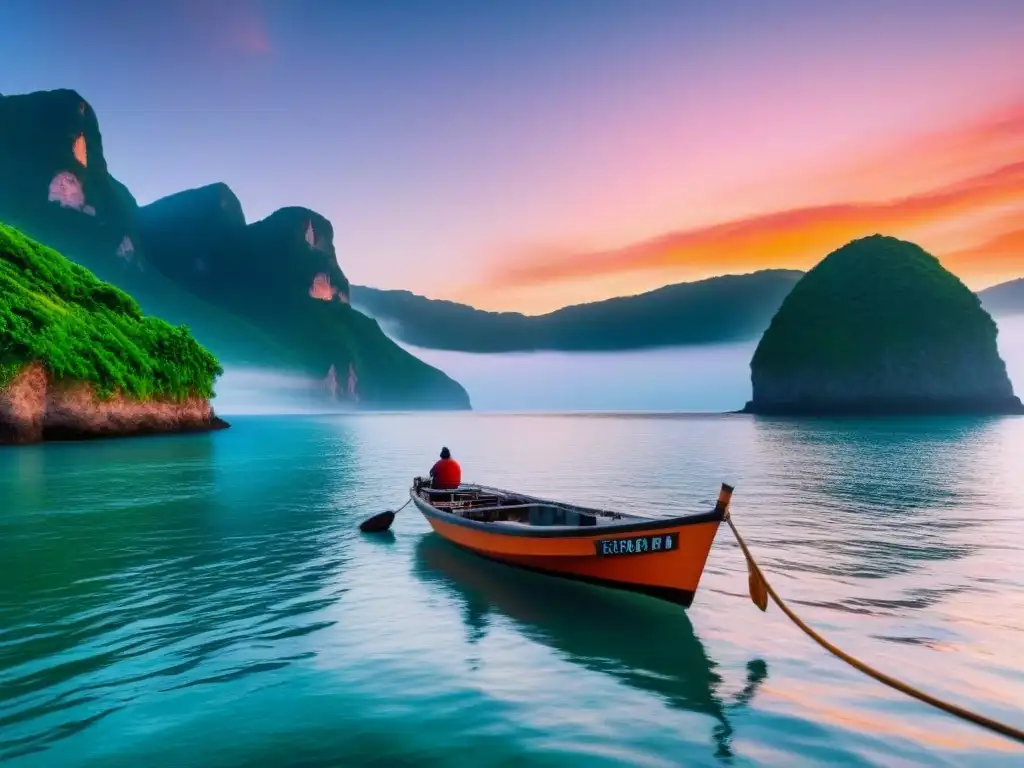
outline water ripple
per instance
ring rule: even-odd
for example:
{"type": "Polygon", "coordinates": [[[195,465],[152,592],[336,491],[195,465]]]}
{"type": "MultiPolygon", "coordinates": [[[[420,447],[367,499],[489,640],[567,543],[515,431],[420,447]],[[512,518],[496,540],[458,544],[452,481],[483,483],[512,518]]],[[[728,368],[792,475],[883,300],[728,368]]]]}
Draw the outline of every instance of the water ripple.
{"type": "Polygon", "coordinates": [[[719,533],[694,607],[688,612],[641,598],[515,572],[459,552],[430,536],[423,520],[406,511],[386,537],[360,537],[354,527],[365,515],[402,503],[411,474],[420,474],[442,440],[456,449],[468,474],[490,483],[586,503],[664,515],[711,506],[720,481],[735,482],[734,517],[775,586],[806,619],[843,647],[923,686],[1002,719],[1023,725],[1024,674],[1012,650],[1024,642],[1024,488],[998,480],[1013,476],[1024,442],[1024,420],[818,421],[729,418],[501,417],[422,415],[242,420],[216,436],[51,446],[0,453],[0,673],[0,760],[27,765],[249,764],[332,765],[475,765],[485,753],[497,764],[677,765],[681,754],[693,765],[816,764],[1001,765],[1014,754],[1003,741],[896,696],[826,656],[773,610],[762,615],[748,603],[744,559],[725,529],[719,533]]]}

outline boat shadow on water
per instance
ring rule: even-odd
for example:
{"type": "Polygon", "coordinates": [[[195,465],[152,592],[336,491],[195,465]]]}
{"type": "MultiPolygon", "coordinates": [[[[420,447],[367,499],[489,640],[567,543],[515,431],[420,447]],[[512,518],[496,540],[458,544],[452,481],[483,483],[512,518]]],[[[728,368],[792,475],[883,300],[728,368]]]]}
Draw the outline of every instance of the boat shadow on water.
{"type": "Polygon", "coordinates": [[[731,744],[734,730],[729,716],[749,703],[768,673],[764,660],[749,660],[741,689],[730,696],[722,691],[726,684],[697,635],[685,610],[641,596],[532,573],[484,559],[456,547],[432,532],[417,542],[413,573],[424,582],[439,586],[460,603],[471,644],[486,636],[492,616],[501,616],[513,622],[525,637],[553,649],[569,661],[590,670],[606,674],[635,689],[658,696],[673,708],[705,715],[716,721],[712,733],[716,757],[728,760],[732,755],[731,744]]]}

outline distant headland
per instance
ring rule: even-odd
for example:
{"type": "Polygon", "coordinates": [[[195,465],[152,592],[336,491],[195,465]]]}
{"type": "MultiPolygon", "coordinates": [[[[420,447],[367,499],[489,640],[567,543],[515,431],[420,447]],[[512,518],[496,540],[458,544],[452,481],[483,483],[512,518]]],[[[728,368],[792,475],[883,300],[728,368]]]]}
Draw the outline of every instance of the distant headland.
{"type": "Polygon", "coordinates": [[[802,273],[796,270],[764,270],[750,274],[721,276],[695,282],[671,285],[647,293],[570,306],[543,315],[529,316],[512,312],[489,312],[453,302],[429,299],[406,291],[389,291],[352,286],[351,304],[378,320],[392,335],[406,343],[425,348],[480,353],[543,351],[616,351],[741,341],[759,337],[802,273]]]}
{"type": "MultiPolygon", "coordinates": [[[[542,315],[531,316],[513,312],[489,312],[451,301],[431,299],[403,290],[385,290],[355,285],[351,286],[351,305],[377,320],[394,337],[406,343],[428,349],[484,353],[547,351],[580,352],[620,351],[758,340],[783,302],[804,273],[798,270],[768,269],[745,274],[719,276],[693,282],[675,284],[644,293],[565,307],[542,315]]],[[[988,288],[978,293],[985,309],[995,316],[1024,313],[1024,278],[988,288]]]]}
{"type": "Polygon", "coordinates": [[[251,365],[301,374],[328,404],[355,409],[469,409],[470,401],[465,389],[444,373],[413,356],[386,336],[376,322],[349,305],[349,284],[336,260],[331,223],[316,212],[300,207],[286,207],[253,224],[246,224],[240,201],[224,183],[176,193],[140,209],[131,193],[109,173],[98,119],[90,104],[73,90],[59,90],[0,97],[0,220],[58,251],[133,297],[143,312],[186,328],[225,365],[251,365]]]}
{"type": "Polygon", "coordinates": [[[996,414],[1022,414],[1024,406],[1015,394],[997,347],[997,327],[977,296],[918,245],[891,237],[875,235],[857,239],[829,254],[797,283],[780,307],[760,341],[751,362],[752,399],[743,410],[748,413],[774,415],[996,414]]]}
{"type": "Polygon", "coordinates": [[[0,424],[0,444],[178,432],[198,432],[227,427],[210,406],[214,382],[223,369],[211,353],[199,345],[185,328],[176,328],[159,319],[147,317],[127,294],[95,278],[90,272],[9,227],[0,224],[0,424]]]}

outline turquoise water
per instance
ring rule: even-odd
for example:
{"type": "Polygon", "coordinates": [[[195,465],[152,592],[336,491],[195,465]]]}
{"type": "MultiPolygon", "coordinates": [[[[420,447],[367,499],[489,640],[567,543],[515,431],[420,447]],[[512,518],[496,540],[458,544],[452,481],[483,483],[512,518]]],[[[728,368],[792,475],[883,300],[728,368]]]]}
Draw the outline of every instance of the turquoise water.
{"type": "Polygon", "coordinates": [[[425,472],[443,443],[463,462],[465,478],[602,506],[623,505],[656,515],[709,506],[722,480],[735,483],[734,516],[777,588],[807,620],[842,647],[924,688],[1021,727],[1024,718],[1024,418],[874,421],[765,421],[740,417],[670,417],[439,415],[233,417],[233,429],[214,434],[0,450],[0,761],[9,766],[478,765],[777,765],[1021,765],[1024,749],[890,691],[829,657],[772,607],[763,615],[747,599],[745,565],[726,528],[721,529],[694,605],[688,612],[649,599],[517,572],[450,549],[407,507],[389,536],[364,538],[355,527],[366,515],[404,502],[410,477],[425,472]]]}

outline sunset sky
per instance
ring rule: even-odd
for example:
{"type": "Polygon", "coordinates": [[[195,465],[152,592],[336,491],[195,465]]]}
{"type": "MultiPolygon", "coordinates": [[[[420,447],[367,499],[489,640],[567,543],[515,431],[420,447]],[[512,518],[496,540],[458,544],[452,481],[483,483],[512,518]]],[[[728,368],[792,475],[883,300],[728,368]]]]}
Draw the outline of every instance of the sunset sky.
{"type": "Polygon", "coordinates": [[[808,268],[851,237],[878,232],[914,239],[976,289],[1024,274],[1024,4],[1021,0],[806,2],[639,0],[516,0],[401,2],[190,0],[112,1],[4,0],[0,4],[0,93],[67,87],[78,89],[99,115],[109,166],[143,204],[182,189],[225,180],[239,196],[251,222],[284,205],[306,205],[332,219],[340,265],[353,282],[531,313],[675,282],[769,267],[808,268]]]}

